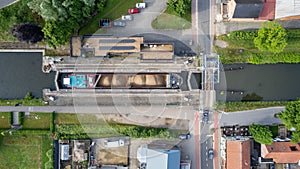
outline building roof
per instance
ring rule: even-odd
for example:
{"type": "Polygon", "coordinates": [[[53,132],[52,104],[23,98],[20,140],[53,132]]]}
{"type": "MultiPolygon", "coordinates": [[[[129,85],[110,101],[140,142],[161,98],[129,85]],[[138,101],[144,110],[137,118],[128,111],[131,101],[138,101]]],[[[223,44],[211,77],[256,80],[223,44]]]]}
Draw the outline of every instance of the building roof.
{"type": "Polygon", "coordinates": [[[264,158],[272,158],[274,162],[279,163],[298,163],[298,162],[300,159],[300,148],[299,144],[295,144],[290,142],[274,142],[270,145],[262,144],[261,147],[261,156],[264,158]]]}
{"type": "Polygon", "coordinates": [[[295,16],[299,16],[300,14],[300,0],[276,0],[276,6],[275,19],[283,18],[288,17],[295,16]]]}
{"type": "Polygon", "coordinates": [[[140,149],[139,151],[144,153],[139,154],[141,155],[146,155],[146,169],[180,169],[180,150],[170,150],[152,149],[146,149],[147,152],[144,152],[146,151],[140,149]]]}
{"type": "Polygon", "coordinates": [[[235,0],[236,4],[235,10],[234,11],[233,18],[258,18],[260,15],[262,9],[264,5],[261,0],[235,0]]]}
{"type": "Polygon", "coordinates": [[[226,168],[229,169],[235,169],[233,168],[240,169],[250,169],[251,162],[250,161],[250,139],[243,141],[233,141],[227,140],[226,153],[226,168]]]}

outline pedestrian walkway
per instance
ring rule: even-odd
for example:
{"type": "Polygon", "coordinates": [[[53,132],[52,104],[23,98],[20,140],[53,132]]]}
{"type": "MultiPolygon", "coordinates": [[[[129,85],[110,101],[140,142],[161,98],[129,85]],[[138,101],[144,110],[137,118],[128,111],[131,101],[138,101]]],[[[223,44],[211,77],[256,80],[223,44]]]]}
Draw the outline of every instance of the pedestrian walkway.
{"type": "Polygon", "coordinates": [[[18,1],[19,0],[1,0],[0,3],[0,8],[3,8],[14,3],[18,1]]]}

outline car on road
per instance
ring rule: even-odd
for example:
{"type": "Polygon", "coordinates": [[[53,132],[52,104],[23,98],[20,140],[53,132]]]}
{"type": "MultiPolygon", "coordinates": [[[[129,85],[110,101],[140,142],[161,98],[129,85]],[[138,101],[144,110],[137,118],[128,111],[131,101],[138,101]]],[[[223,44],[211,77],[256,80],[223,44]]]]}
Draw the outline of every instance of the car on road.
{"type": "Polygon", "coordinates": [[[131,14],[139,13],[139,9],[138,8],[134,8],[132,9],[128,9],[128,13],[131,14]]]}
{"type": "Polygon", "coordinates": [[[126,23],[122,21],[114,21],[113,24],[113,26],[118,27],[125,27],[126,25],[126,23]]]}
{"type": "Polygon", "coordinates": [[[209,110],[204,110],[203,115],[203,122],[207,123],[209,118],[209,110]]]}
{"type": "Polygon", "coordinates": [[[146,8],[147,4],[145,3],[136,3],[136,8],[146,8]]]}
{"type": "Polygon", "coordinates": [[[191,137],[191,135],[189,134],[180,134],[179,137],[179,139],[184,140],[190,139],[191,137]]]}
{"type": "Polygon", "coordinates": [[[208,157],[211,161],[214,157],[214,151],[211,147],[208,151],[208,157]]]}
{"type": "Polygon", "coordinates": [[[124,20],[133,20],[133,16],[131,15],[122,15],[121,19],[124,20]]]}

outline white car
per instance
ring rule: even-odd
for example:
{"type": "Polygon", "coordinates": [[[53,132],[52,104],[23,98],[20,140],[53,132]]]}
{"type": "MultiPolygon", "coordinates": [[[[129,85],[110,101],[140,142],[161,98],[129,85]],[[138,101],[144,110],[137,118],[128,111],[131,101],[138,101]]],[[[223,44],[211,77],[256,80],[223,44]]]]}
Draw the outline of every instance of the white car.
{"type": "Polygon", "coordinates": [[[132,15],[122,15],[121,19],[124,20],[133,20],[133,19],[132,15]]]}
{"type": "Polygon", "coordinates": [[[136,3],[136,8],[146,8],[146,3],[136,3]]]}

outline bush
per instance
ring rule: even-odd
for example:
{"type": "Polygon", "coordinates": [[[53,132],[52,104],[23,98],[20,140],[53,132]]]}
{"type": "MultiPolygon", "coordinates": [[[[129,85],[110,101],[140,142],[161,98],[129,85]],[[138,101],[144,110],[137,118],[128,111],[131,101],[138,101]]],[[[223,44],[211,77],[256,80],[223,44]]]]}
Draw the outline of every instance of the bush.
{"type": "Polygon", "coordinates": [[[228,39],[233,40],[253,40],[256,36],[257,38],[258,31],[232,31],[234,32],[230,32],[228,36],[228,39]]]}

